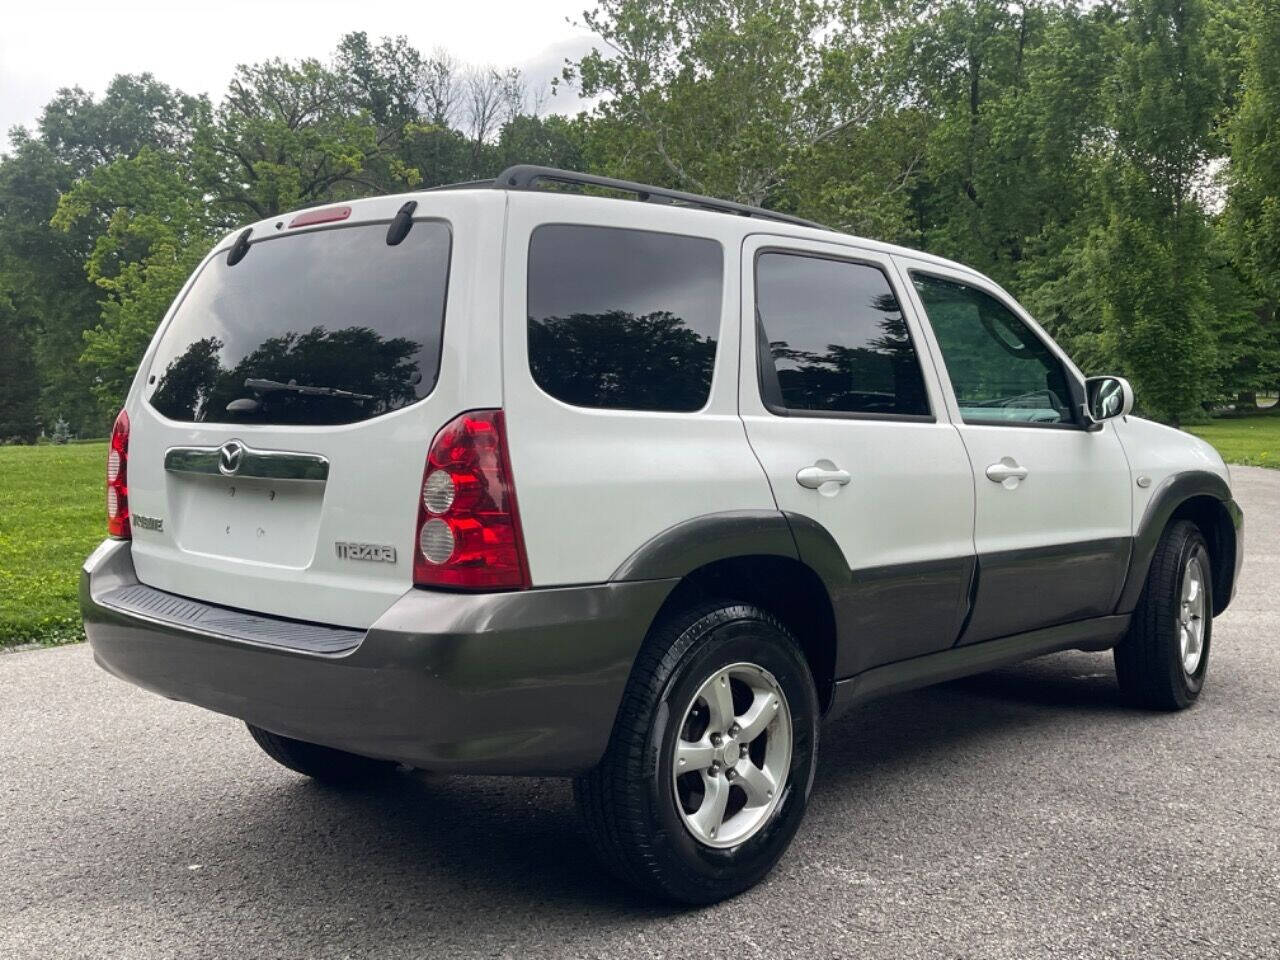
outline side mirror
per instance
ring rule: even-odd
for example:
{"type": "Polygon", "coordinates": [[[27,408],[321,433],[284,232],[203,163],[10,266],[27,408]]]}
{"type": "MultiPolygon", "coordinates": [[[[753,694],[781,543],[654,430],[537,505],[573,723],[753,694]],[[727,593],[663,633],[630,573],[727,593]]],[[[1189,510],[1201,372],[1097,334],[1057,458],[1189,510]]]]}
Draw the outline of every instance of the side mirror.
{"type": "Polygon", "coordinates": [[[1096,424],[1118,417],[1128,415],[1132,410],[1134,403],[1134,394],[1131,386],[1125,378],[1111,376],[1090,377],[1085,381],[1086,395],[1086,410],[1091,420],[1096,424]]]}

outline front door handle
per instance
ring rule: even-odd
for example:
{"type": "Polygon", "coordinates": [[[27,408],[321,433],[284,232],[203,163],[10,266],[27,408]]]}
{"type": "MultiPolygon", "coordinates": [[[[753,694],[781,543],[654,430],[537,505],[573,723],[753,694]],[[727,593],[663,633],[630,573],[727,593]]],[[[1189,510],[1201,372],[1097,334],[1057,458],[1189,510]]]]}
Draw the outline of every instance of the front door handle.
{"type": "Polygon", "coordinates": [[[827,487],[828,484],[841,486],[849,484],[851,477],[850,473],[838,468],[830,460],[819,460],[814,465],[801,468],[796,475],[796,481],[803,487],[833,494],[837,492],[834,486],[827,487]]]}
{"type": "Polygon", "coordinates": [[[1016,486],[1019,482],[1027,477],[1029,471],[1020,465],[1011,457],[1004,457],[998,462],[989,466],[986,471],[986,476],[990,481],[1001,484],[1010,489],[1016,486]]]}

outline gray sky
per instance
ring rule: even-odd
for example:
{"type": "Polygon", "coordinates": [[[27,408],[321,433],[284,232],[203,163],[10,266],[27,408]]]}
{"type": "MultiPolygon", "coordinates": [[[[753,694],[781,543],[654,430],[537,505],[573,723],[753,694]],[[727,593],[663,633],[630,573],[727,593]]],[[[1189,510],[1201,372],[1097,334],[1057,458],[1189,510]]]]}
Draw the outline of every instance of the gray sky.
{"type": "MultiPolygon", "coordinates": [[[[7,131],[16,124],[32,125],[40,110],[58,88],[78,85],[100,95],[114,74],[151,72],[160,80],[190,93],[208,93],[215,101],[221,96],[237,64],[279,56],[292,60],[310,55],[327,61],[342,34],[362,29],[372,37],[403,34],[425,54],[440,46],[466,64],[522,67],[533,87],[558,76],[564,57],[577,57],[591,48],[591,34],[566,22],[566,16],[577,22],[592,0],[255,0],[207,0],[198,4],[185,0],[117,0],[113,3],[66,0],[8,0],[0,14],[0,148],[8,144],[7,131]]],[[[543,108],[553,112],[575,112],[579,105],[573,91],[562,91],[543,108]]]]}

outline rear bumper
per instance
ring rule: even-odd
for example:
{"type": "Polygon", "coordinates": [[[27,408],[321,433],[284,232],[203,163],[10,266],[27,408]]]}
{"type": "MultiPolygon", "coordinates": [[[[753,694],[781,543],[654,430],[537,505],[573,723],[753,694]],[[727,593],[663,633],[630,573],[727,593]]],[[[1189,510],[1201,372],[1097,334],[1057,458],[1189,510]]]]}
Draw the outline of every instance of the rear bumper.
{"type": "MultiPolygon", "coordinates": [[[[603,754],[631,667],[650,622],[676,581],[652,580],[495,594],[466,594],[411,590],[395,603],[348,652],[332,654],[224,635],[208,618],[188,624],[151,616],[113,601],[137,583],[128,542],[107,541],[84,563],[80,596],[86,631],[98,663],[114,675],[156,693],[242,719],[277,734],[430,769],[473,773],[563,775],[590,769],[603,754]]],[[[291,622],[279,621],[286,636],[291,622]]]]}

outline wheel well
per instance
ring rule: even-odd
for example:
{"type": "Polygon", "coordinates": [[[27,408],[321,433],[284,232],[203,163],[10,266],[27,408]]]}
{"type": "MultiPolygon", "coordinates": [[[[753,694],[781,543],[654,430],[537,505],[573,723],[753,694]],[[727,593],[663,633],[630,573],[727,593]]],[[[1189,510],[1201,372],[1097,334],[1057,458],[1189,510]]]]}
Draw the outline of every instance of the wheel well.
{"type": "Polygon", "coordinates": [[[709,598],[725,598],[753,604],[775,616],[795,635],[809,664],[823,712],[830,706],[834,688],[836,637],[834,612],[825,585],[812,569],[795,559],[775,556],[742,556],[709,563],[685,575],[665,601],[658,615],[709,598]]]}
{"type": "Polygon", "coordinates": [[[1188,520],[1196,524],[1207,542],[1211,561],[1214,596],[1213,611],[1215,616],[1225,610],[1232,595],[1235,570],[1236,542],[1235,527],[1223,503],[1212,496],[1202,495],[1189,498],[1177,507],[1169,520],[1169,524],[1182,520],[1188,520]]]}

